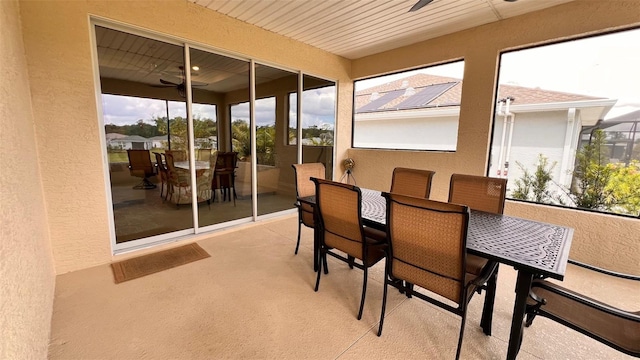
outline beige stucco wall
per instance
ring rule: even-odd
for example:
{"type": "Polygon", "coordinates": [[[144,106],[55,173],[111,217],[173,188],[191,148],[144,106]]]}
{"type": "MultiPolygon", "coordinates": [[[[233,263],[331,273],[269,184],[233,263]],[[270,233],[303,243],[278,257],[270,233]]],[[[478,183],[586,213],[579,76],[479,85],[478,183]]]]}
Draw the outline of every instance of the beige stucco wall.
{"type": "Polygon", "coordinates": [[[348,153],[357,160],[356,176],[360,186],[387,189],[393,166],[427,167],[436,171],[433,192],[435,198],[446,199],[448,177],[452,172],[485,173],[498,54],[500,50],[634,25],[640,23],[640,3],[636,1],[597,2],[593,1],[577,1],[531,14],[428,41],[352,62],[205,9],[186,0],[150,1],[62,1],[36,2],[27,0],[20,2],[38,148],[56,272],[61,273],[109,262],[112,258],[108,222],[108,207],[100,135],[91,50],[89,16],[94,15],[210,46],[337,81],[339,85],[336,133],[336,179],[343,173],[338,164],[348,153]],[[457,153],[446,153],[350,150],[353,83],[350,79],[460,58],[465,58],[465,76],[457,153]]]}
{"type": "MultiPolygon", "coordinates": [[[[108,207],[103,168],[102,147],[100,141],[100,126],[97,115],[96,98],[91,50],[89,16],[94,15],[221,49],[293,69],[300,69],[313,75],[349,84],[350,62],[345,59],[219,14],[185,0],[158,1],[21,1],[24,39],[31,82],[35,122],[46,202],[49,213],[51,238],[57,274],[110,262],[112,260],[108,220],[108,207]]],[[[351,102],[350,93],[343,93],[339,100],[342,112],[350,114],[351,102]]],[[[339,139],[337,146],[342,154],[350,144],[350,136],[339,139]]],[[[349,122],[342,121],[341,128],[349,128],[349,122]]]]}
{"type": "MultiPolygon", "coordinates": [[[[457,151],[453,153],[432,152],[378,151],[359,149],[349,149],[349,154],[356,162],[355,175],[360,186],[386,190],[390,185],[392,169],[396,166],[405,166],[435,170],[432,198],[446,201],[450,174],[455,172],[485,175],[487,163],[494,101],[495,81],[500,51],[568,38],[640,25],[640,1],[601,1],[579,0],[573,2],[409,46],[356,60],[352,63],[352,78],[359,78],[463,58],[465,62],[465,73],[463,86],[457,151]]],[[[506,209],[506,213],[569,226],[576,228],[571,257],[595,264],[633,273],[640,274],[640,220],[554,209],[523,204],[509,204],[506,209]]]]}
{"type": "Polygon", "coordinates": [[[18,1],[0,1],[0,155],[0,217],[0,359],[44,359],[47,355],[55,279],[42,187],[38,162],[29,84],[19,13],[18,1]]]}

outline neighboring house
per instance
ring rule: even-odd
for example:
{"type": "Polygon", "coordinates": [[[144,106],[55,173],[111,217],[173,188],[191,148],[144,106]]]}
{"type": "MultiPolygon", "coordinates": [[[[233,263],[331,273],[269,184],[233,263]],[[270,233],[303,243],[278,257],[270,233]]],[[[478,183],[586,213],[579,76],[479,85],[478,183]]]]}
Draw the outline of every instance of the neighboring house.
{"type": "MultiPolygon", "coordinates": [[[[514,158],[530,171],[534,170],[540,153],[549,158],[549,164],[556,164],[553,170],[553,178],[560,186],[569,187],[571,183],[573,166],[582,128],[594,126],[615,104],[617,100],[508,85],[501,85],[498,90],[489,174],[494,177],[508,177],[510,189],[523,172],[515,165],[514,158]]],[[[452,151],[456,151],[462,82],[458,79],[425,74],[419,74],[356,92],[354,124],[354,147],[452,151]]]]}
{"type": "Polygon", "coordinates": [[[152,143],[152,148],[167,148],[168,142],[168,135],[161,135],[153,137],[149,138],[149,139],[152,143]]]}
{"type": "MultiPolygon", "coordinates": [[[[195,144],[196,148],[208,148],[217,149],[217,139],[215,136],[211,136],[207,138],[199,138],[195,139],[195,144]]],[[[168,149],[168,135],[161,135],[153,137],[149,139],[152,144],[151,148],[155,148],[168,149]]],[[[177,143],[175,142],[181,143],[182,139],[176,136],[172,136],[172,142],[177,143]]]]}
{"type": "Polygon", "coordinates": [[[608,120],[599,122],[593,127],[584,129],[581,140],[581,144],[588,144],[592,130],[596,129],[600,129],[606,133],[606,145],[608,149],[609,162],[614,163],[623,163],[626,167],[633,161],[640,161],[640,109],[608,120]]]}
{"type": "Polygon", "coordinates": [[[108,133],[110,134],[106,134],[107,145],[113,148],[125,150],[134,149],[152,149],[153,140],[140,136],[136,135],[124,136],[115,136],[120,134],[108,133]]]}

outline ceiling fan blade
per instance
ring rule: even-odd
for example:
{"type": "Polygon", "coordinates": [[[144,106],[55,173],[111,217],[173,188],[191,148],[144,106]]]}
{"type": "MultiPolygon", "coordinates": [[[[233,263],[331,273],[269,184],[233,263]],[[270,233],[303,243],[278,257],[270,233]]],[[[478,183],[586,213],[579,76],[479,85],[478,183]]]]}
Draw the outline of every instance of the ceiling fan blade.
{"type": "Polygon", "coordinates": [[[413,12],[418,10],[432,2],[434,0],[420,0],[415,4],[413,5],[409,11],[409,12],[413,12]]]}
{"type": "Polygon", "coordinates": [[[159,79],[160,83],[166,85],[170,85],[177,86],[180,84],[176,83],[162,79],[159,79]]]}

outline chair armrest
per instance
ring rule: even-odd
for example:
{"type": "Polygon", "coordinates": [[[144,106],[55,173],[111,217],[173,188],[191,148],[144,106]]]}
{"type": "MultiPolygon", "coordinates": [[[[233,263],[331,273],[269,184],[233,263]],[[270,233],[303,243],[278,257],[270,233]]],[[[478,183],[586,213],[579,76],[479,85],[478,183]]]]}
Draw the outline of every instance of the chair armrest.
{"type": "Polygon", "coordinates": [[[608,275],[614,276],[615,277],[627,279],[636,281],[640,281],[640,276],[615,272],[608,270],[596,267],[592,265],[587,264],[574,260],[570,259],[567,261],[571,264],[579,266],[588,269],[608,275]]]}
{"type": "Polygon", "coordinates": [[[539,287],[551,293],[553,293],[602,312],[618,317],[640,323],[640,313],[627,311],[619,309],[599,301],[570,290],[546,280],[537,279],[533,281],[531,291],[530,297],[537,302],[541,301],[550,301],[544,295],[538,297],[536,294],[537,299],[531,296],[535,294],[535,288],[539,287]]]}

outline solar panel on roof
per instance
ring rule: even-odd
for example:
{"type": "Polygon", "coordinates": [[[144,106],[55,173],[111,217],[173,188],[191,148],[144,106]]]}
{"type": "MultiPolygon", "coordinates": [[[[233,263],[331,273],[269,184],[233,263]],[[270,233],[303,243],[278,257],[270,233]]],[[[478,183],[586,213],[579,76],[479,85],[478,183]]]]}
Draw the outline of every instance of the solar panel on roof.
{"type": "Polygon", "coordinates": [[[374,111],[405,93],[405,89],[397,89],[399,90],[394,90],[387,93],[377,99],[372,101],[367,104],[356,110],[356,113],[358,113],[374,111]]]}
{"type": "Polygon", "coordinates": [[[396,109],[400,110],[407,109],[422,107],[426,105],[457,84],[457,82],[450,82],[448,83],[444,83],[427,86],[417,93],[404,101],[397,105],[396,109]]]}

